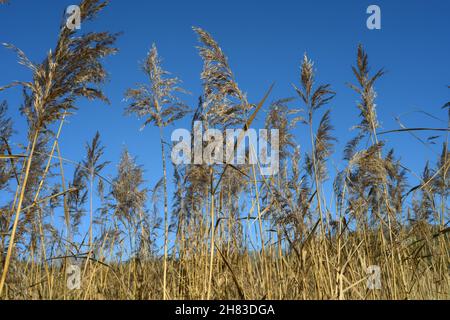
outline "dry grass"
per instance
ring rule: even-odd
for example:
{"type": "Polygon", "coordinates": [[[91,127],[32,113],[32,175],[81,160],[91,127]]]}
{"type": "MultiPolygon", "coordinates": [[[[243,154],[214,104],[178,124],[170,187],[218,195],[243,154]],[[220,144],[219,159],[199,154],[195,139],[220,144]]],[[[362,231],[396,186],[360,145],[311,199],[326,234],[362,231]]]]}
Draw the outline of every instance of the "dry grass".
{"type": "MultiPolygon", "coordinates": [[[[361,121],[355,128],[357,133],[344,150],[344,169],[330,173],[328,162],[333,153],[332,115],[327,106],[335,96],[329,84],[314,85],[314,64],[306,55],[301,64],[299,85],[293,88],[299,99],[280,99],[270,104],[265,123],[266,127],[280,129],[280,173],[271,177],[261,176],[259,165],[195,165],[174,167],[172,209],[169,204],[165,126],[188,115],[189,110],[178,95],[185,92],[178,86],[180,81],[164,70],[156,48],[152,47],[143,66],[148,82],[127,91],[127,114],[137,114],[160,131],[162,166],[161,180],[153,188],[146,188],[142,166],[124,149],[115,179],[109,180],[101,175],[105,162],[99,133],[86,146],[86,160],[78,162],[65,159],[58,141],[65,120],[75,108],[78,97],[107,100],[100,87],[107,75],[101,63],[103,58],[116,52],[114,45],[116,35],[107,32],[91,33],[75,37],[74,32],[62,27],[56,46],[40,64],[33,64],[20,49],[7,45],[18,54],[20,63],[32,70],[32,81],[15,82],[0,89],[21,85],[24,91],[23,114],[29,123],[28,144],[20,154],[14,154],[10,148],[13,124],[6,116],[7,102],[0,104],[0,191],[12,199],[0,210],[0,299],[450,299],[448,202],[449,174],[448,127],[436,129],[448,135],[435,165],[427,163],[417,186],[407,187],[407,179],[414,174],[403,165],[380,138],[375,99],[375,83],[383,74],[383,70],[370,75],[368,55],[359,45],[354,70],[357,85],[349,85],[359,96],[358,108],[361,121]],[[76,259],[82,268],[82,290],[68,290],[66,266],[76,259]],[[304,124],[310,131],[309,152],[302,156],[294,140],[294,131],[304,124]],[[381,289],[369,290],[367,268],[373,265],[381,267],[381,289]],[[334,194],[325,194],[323,186],[330,177],[334,177],[334,194]],[[82,219],[88,220],[89,229],[86,236],[79,231],[82,219]],[[66,177],[67,166],[75,166],[73,177],[66,177]],[[101,206],[94,209],[92,197],[99,196],[101,206]],[[63,226],[54,223],[55,215],[63,217],[63,226]],[[293,103],[300,104],[301,109],[290,108],[293,103]]],[[[204,62],[202,73],[203,91],[191,121],[202,121],[204,127],[249,128],[257,115],[262,116],[262,109],[271,91],[257,104],[251,104],[236,82],[225,54],[210,34],[194,27],[200,42],[199,53],[204,62]]],[[[95,0],[84,0],[80,4],[84,19],[93,19],[108,3],[95,0]]],[[[381,133],[394,135],[399,129],[381,133]]],[[[416,128],[411,130],[435,130],[431,128],[416,128]]]]}

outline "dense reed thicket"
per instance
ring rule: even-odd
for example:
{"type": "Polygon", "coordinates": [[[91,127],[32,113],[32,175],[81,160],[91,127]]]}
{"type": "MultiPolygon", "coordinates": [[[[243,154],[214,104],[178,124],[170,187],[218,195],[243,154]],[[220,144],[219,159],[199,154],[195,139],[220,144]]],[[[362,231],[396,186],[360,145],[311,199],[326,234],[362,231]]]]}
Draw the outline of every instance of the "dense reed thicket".
{"type": "MultiPolygon", "coordinates": [[[[225,54],[210,34],[199,28],[194,28],[200,43],[198,50],[204,63],[201,75],[203,91],[195,108],[183,104],[181,81],[164,70],[155,44],[142,65],[148,82],[133,86],[124,94],[127,102],[126,114],[143,119],[146,130],[159,130],[163,168],[158,172],[152,167],[152,174],[162,178],[155,186],[149,186],[143,179],[144,168],[124,149],[113,180],[102,176],[102,170],[108,164],[99,132],[86,145],[86,157],[80,161],[66,159],[61,153],[59,140],[66,118],[71,117],[80,97],[109,101],[100,88],[108,75],[102,64],[104,58],[115,53],[116,35],[108,32],[76,33],[62,25],[55,48],[47,53],[40,64],[32,63],[20,49],[8,44],[31,73],[30,81],[15,82],[0,88],[0,92],[14,86],[23,88],[22,114],[28,121],[28,141],[22,152],[14,152],[12,137],[14,125],[7,115],[7,102],[0,103],[0,193],[5,205],[0,208],[0,299],[450,299],[449,210],[448,206],[450,154],[447,145],[449,128],[404,128],[400,130],[434,130],[445,136],[440,156],[425,164],[419,185],[411,186],[407,178],[415,174],[402,164],[393,147],[383,141],[377,116],[375,85],[385,72],[370,72],[368,54],[359,45],[350,86],[359,99],[354,112],[359,112],[360,122],[354,128],[355,136],[347,145],[343,153],[334,151],[333,118],[329,106],[335,94],[330,84],[316,84],[313,63],[305,54],[300,67],[299,81],[292,90],[298,109],[291,108],[293,98],[270,101],[271,89],[258,103],[252,103],[236,82],[225,54]],[[263,176],[259,165],[178,165],[171,170],[167,126],[185,117],[208,128],[250,128],[256,116],[265,118],[265,128],[279,130],[279,172],[272,176],[263,176]],[[82,267],[82,285],[80,290],[68,290],[66,268],[74,262],[82,267]],[[309,152],[302,154],[293,137],[300,125],[309,129],[309,152]],[[381,289],[372,289],[367,286],[369,266],[380,266],[381,289]],[[344,156],[344,169],[329,172],[328,159],[344,156]],[[332,180],[333,190],[323,187],[332,180]],[[100,199],[98,208],[92,198],[96,196],[100,199]],[[54,223],[61,216],[65,224],[54,223]],[[82,220],[89,230],[81,230],[82,220]]],[[[93,19],[108,3],[96,0],[83,0],[80,5],[83,21],[93,19]]],[[[450,116],[450,102],[442,107],[449,111],[450,116]]]]}

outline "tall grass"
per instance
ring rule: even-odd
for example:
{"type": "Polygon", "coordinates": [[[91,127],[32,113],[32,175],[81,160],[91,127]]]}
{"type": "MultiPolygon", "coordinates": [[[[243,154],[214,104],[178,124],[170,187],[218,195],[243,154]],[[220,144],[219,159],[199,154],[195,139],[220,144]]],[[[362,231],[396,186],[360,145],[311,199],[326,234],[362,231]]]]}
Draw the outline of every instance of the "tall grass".
{"type": "MultiPolygon", "coordinates": [[[[191,112],[178,93],[188,93],[179,87],[180,81],[164,70],[155,44],[142,65],[149,82],[136,85],[125,93],[128,105],[125,113],[143,118],[145,126],[152,124],[159,130],[162,162],[161,181],[149,187],[143,178],[144,168],[125,149],[118,164],[117,174],[112,180],[102,176],[102,169],[109,163],[104,157],[99,132],[86,147],[86,158],[79,161],[67,160],[61,152],[59,140],[65,120],[76,107],[78,97],[107,101],[100,88],[107,75],[101,59],[116,52],[114,45],[117,35],[104,32],[76,35],[62,25],[55,49],[48,52],[41,64],[33,64],[20,49],[6,45],[18,54],[19,62],[31,70],[31,81],[15,82],[0,89],[19,86],[23,87],[24,101],[21,110],[29,125],[28,142],[23,151],[14,154],[12,146],[13,122],[6,116],[7,102],[0,104],[0,191],[11,198],[0,210],[0,299],[446,299],[450,299],[448,206],[449,174],[448,128],[407,128],[381,132],[377,118],[375,85],[385,72],[370,73],[368,56],[361,45],[357,48],[356,63],[353,69],[356,84],[349,84],[359,98],[356,106],[361,122],[355,126],[356,136],[346,146],[343,156],[345,167],[330,172],[329,159],[335,156],[332,117],[329,107],[335,94],[329,84],[315,85],[313,62],[305,55],[300,66],[299,83],[291,90],[298,98],[279,99],[267,105],[271,92],[271,87],[264,97],[248,97],[238,86],[225,54],[210,34],[199,28],[193,28],[199,39],[199,53],[204,63],[201,73],[203,88],[197,107],[191,112]],[[262,176],[260,165],[185,165],[173,167],[173,181],[168,176],[167,125],[191,116],[193,130],[199,120],[205,128],[249,128],[257,116],[265,118],[265,126],[280,131],[280,170],[276,176],[262,176]],[[435,131],[445,135],[440,156],[426,163],[422,174],[416,174],[399,161],[394,148],[381,139],[386,135],[419,130],[435,131]],[[68,290],[66,268],[73,262],[82,264],[82,290],[68,290]],[[302,124],[309,129],[309,151],[303,157],[293,137],[302,124]],[[369,266],[380,266],[382,287],[374,290],[367,286],[369,266]],[[324,186],[332,178],[334,192],[326,192],[324,186]],[[90,227],[85,235],[80,228],[84,219],[90,227]],[[421,180],[418,185],[408,186],[410,177],[421,180]],[[98,196],[100,206],[94,207],[93,196],[98,196]],[[64,226],[54,222],[61,214],[64,226]],[[71,166],[73,177],[64,175],[71,166]],[[169,183],[174,191],[170,202],[169,183]]],[[[80,5],[84,20],[93,19],[108,3],[95,0],[83,0],[80,5]]],[[[151,168],[152,175],[158,175],[158,169],[151,168]]]]}

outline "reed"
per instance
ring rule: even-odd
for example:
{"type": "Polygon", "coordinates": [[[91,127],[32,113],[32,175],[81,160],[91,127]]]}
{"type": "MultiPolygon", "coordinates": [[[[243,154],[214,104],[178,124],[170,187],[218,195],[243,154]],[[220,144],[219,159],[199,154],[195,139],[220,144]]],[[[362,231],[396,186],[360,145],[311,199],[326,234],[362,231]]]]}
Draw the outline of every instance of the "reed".
{"type": "MultiPolygon", "coordinates": [[[[355,137],[348,142],[342,155],[334,153],[333,116],[333,91],[330,84],[315,85],[315,65],[306,54],[300,64],[299,81],[292,90],[293,98],[272,99],[272,87],[261,97],[248,97],[238,85],[227,56],[210,33],[200,28],[193,28],[199,40],[199,55],[203,62],[200,78],[202,85],[198,106],[192,108],[183,103],[181,81],[164,70],[156,45],[152,45],[142,66],[148,81],[132,86],[124,95],[127,102],[125,114],[142,118],[147,131],[160,136],[162,169],[146,167],[146,158],[140,164],[125,148],[118,163],[116,176],[105,178],[102,171],[108,164],[98,132],[86,146],[86,158],[77,160],[66,159],[61,152],[59,138],[64,131],[64,123],[77,107],[77,100],[82,97],[108,102],[100,87],[108,76],[101,60],[117,52],[114,44],[118,34],[106,32],[77,34],[61,25],[55,48],[47,53],[40,64],[32,63],[20,49],[8,44],[31,73],[30,81],[17,81],[3,87],[0,91],[16,86],[22,87],[24,95],[21,111],[28,122],[28,140],[22,150],[12,149],[14,124],[7,116],[7,102],[0,103],[0,193],[9,197],[8,203],[0,208],[0,299],[446,299],[450,299],[448,206],[450,154],[448,150],[449,114],[446,128],[405,128],[381,131],[376,106],[376,83],[382,79],[384,71],[370,72],[368,54],[358,45],[354,70],[355,84],[348,84],[358,97],[355,112],[359,112],[360,122],[354,127],[355,137]],[[280,171],[272,177],[262,176],[260,163],[252,165],[205,164],[173,166],[167,159],[167,126],[189,116],[193,127],[200,121],[204,128],[242,128],[245,134],[257,117],[264,119],[266,129],[279,129],[280,171]],[[382,139],[387,135],[418,132],[434,132],[429,141],[444,140],[439,155],[425,164],[422,174],[415,173],[403,164],[395,147],[382,139]],[[68,290],[66,267],[74,262],[82,266],[82,290],[68,290]],[[382,289],[372,290],[366,285],[369,279],[368,266],[380,266],[382,289]],[[309,132],[309,142],[300,146],[294,139],[303,124],[309,132]],[[144,179],[144,170],[150,170],[159,182],[150,186],[144,179]],[[336,169],[330,164],[341,157],[344,164],[336,169]],[[86,233],[81,230],[82,220],[90,227],[86,233]],[[64,224],[55,223],[56,218],[63,218],[64,224]],[[409,185],[416,178],[420,184],[409,185]]],[[[83,20],[93,20],[108,5],[105,1],[83,0],[80,4],[83,20]]],[[[248,146],[246,156],[257,151],[248,146]]],[[[442,109],[449,112],[450,101],[442,109]]]]}

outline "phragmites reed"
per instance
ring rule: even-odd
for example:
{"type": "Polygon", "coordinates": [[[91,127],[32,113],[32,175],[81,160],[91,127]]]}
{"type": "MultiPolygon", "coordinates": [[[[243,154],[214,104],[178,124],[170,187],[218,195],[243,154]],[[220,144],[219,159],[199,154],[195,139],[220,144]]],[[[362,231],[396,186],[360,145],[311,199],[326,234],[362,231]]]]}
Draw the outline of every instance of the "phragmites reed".
{"type": "Polygon", "coordinates": [[[157,49],[154,43],[143,66],[143,70],[149,78],[149,85],[140,84],[136,89],[129,89],[126,93],[126,98],[132,102],[127,108],[126,113],[130,114],[134,113],[140,117],[145,117],[144,127],[148,124],[153,124],[159,128],[161,147],[161,154],[163,166],[164,207],[164,264],[163,287],[163,298],[167,299],[167,271],[168,249],[169,218],[166,159],[164,135],[163,128],[177,120],[181,119],[189,112],[189,108],[178,98],[176,94],[182,92],[186,92],[178,86],[180,82],[178,78],[168,77],[169,73],[162,68],[161,64],[162,62],[158,55],[157,49]]]}
{"type": "Polygon", "coordinates": [[[251,107],[248,103],[245,96],[238,87],[231,70],[227,58],[218,44],[209,33],[200,28],[194,27],[193,30],[197,33],[202,46],[198,47],[199,53],[203,61],[203,69],[201,74],[201,78],[203,82],[204,100],[203,105],[204,115],[207,120],[212,126],[217,125],[225,127],[236,124],[243,123],[243,120],[247,118],[251,107]]]}
{"type": "Polygon", "coordinates": [[[377,118],[375,101],[376,93],[374,89],[374,85],[377,79],[378,79],[384,74],[384,70],[382,69],[378,71],[372,76],[369,75],[368,56],[361,45],[359,45],[357,55],[357,65],[351,68],[358,82],[359,87],[352,84],[348,85],[360,95],[361,99],[357,106],[360,111],[361,123],[356,127],[360,129],[362,133],[366,134],[375,135],[376,130],[379,126],[377,118]]]}
{"type": "MultiPolygon", "coordinates": [[[[55,49],[49,51],[43,62],[39,64],[32,63],[21,50],[6,43],[6,47],[16,51],[20,63],[30,69],[32,73],[32,81],[24,81],[14,82],[0,89],[0,91],[10,87],[18,85],[23,87],[25,91],[29,91],[30,105],[27,109],[26,113],[30,126],[29,132],[30,140],[30,147],[18,201],[16,205],[14,222],[5,262],[0,282],[0,295],[2,294],[14,245],[15,236],[16,232],[34,153],[41,130],[53,122],[61,119],[64,114],[76,108],[75,103],[77,98],[82,97],[93,99],[108,100],[97,86],[106,80],[106,72],[99,60],[118,51],[112,47],[117,36],[108,32],[90,33],[75,37],[75,31],[69,29],[62,26],[60,31],[55,49]]],[[[81,19],[84,21],[93,19],[98,12],[106,6],[107,2],[101,2],[97,0],[85,0],[80,3],[81,19]]]]}
{"type": "MultiPolygon", "coordinates": [[[[358,94],[357,108],[360,117],[355,136],[342,148],[344,161],[336,161],[337,138],[333,127],[337,104],[330,84],[316,84],[316,67],[305,53],[301,62],[298,83],[292,91],[296,98],[272,98],[272,86],[258,104],[253,104],[239,87],[226,56],[215,39],[203,29],[193,28],[200,41],[198,51],[203,63],[199,81],[202,85],[197,107],[188,120],[191,131],[191,149],[195,148],[196,129],[241,129],[237,144],[242,143],[251,126],[278,130],[280,165],[276,174],[269,176],[262,174],[263,161],[247,162],[257,146],[244,145],[246,163],[204,163],[173,165],[167,161],[167,127],[188,116],[191,109],[181,100],[181,81],[164,69],[156,45],[152,45],[141,67],[148,80],[127,90],[125,114],[138,116],[148,131],[157,130],[161,151],[161,170],[149,164],[149,159],[134,157],[125,146],[118,161],[111,161],[98,131],[86,145],[84,159],[69,160],[63,152],[61,135],[67,119],[77,108],[79,98],[109,102],[101,88],[107,78],[107,72],[102,63],[103,59],[117,51],[114,45],[117,35],[106,32],[83,32],[66,28],[63,23],[54,49],[46,53],[41,64],[30,61],[23,51],[11,45],[5,46],[17,52],[19,63],[31,70],[30,80],[14,82],[1,88],[21,87],[24,97],[18,112],[28,124],[25,144],[21,144],[5,100],[0,107],[0,299],[341,299],[449,299],[449,174],[448,128],[403,128],[380,132],[384,110],[376,106],[376,83],[385,72],[370,72],[368,55],[360,44],[357,49],[356,64],[352,69],[357,83],[349,87],[358,94]],[[437,134],[419,141],[436,154],[417,175],[407,164],[400,151],[391,140],[378,138],[405,132],[432,130],[437,134]],[[368,286],[370,266],[379,266],[382,287],[374,289],[368,286]],[[72,290],[70,269],[80,266],[81,290],[72,290]]],[[[108,5],[106,1],[84,0],[79,4],[83,23],[95,18],[108,5]]],[[[450,102],[439,101],[437,110],[450,120],[450,102]]],[[[200,145],[206,147],[209,141],[202,135],[200,145]]]]}

